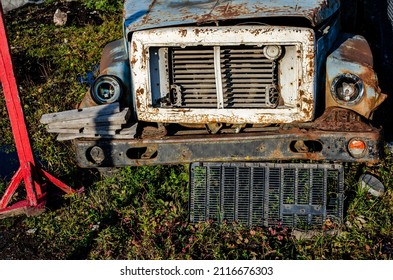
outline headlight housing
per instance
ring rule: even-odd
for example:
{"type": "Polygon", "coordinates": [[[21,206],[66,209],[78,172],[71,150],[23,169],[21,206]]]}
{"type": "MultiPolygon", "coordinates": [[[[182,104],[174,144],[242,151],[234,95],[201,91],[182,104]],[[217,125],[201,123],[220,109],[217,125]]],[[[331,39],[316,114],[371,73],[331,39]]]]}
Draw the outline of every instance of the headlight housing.
{"type": "Polygon", "coordinates": [[[330,89],[332,95],[336,102],[343,105],[354,105],[358,103],[362,98],[364,94],[364,86],[362,81],[357,75],[350,73],[347,73],[336,76],[332,81],[330,89]]]}
{"type": "Polygon", "coordinates": [[[107,104],[112,103],[118,101],[122,94],[122,84],[119,78],[115,76],[111,75],[102,75],[97,78],[94,82],[91,88],[91,95],[94,101],[98,104],[107,104]]]}

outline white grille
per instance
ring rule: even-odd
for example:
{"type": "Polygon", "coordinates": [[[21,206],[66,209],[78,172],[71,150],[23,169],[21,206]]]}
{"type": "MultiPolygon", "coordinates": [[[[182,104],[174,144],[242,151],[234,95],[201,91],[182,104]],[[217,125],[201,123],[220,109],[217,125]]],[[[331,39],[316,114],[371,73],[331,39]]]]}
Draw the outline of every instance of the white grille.
{"type": "Polygon", "coordinates": [[[237,47],[214,47],[204,48],[197,47],[175,48],[171,49],[172,81],[170,82],[174,102],[178,107],[201,108],[269,108],[277,106],[278,100],[278,93],[273,90],[277,88],[276,71],[276,62],[266,58],[263,52],[263,48],[254,46],[242,47],[237,47]],[[217,53],[214,49],[218,49],[217,53]]]}
{"type": "Polygon", "coordinates": [[[133,88],[138,120],[152,122],[201,124],[212,123],[243,124],[247,123],[262,124],[304,122],[312,120],[314,116],[314,86],[315,82],[314,71],[315,49],[314,30],[306,28],[263,26],[231,26],[227,27],[196,27],[162,28],[134,32],[129,45],[133,88]],[[265,57],[264,48],[272,45],[281,47],[281,56],[274,60],[270,60],[265,57]]]}

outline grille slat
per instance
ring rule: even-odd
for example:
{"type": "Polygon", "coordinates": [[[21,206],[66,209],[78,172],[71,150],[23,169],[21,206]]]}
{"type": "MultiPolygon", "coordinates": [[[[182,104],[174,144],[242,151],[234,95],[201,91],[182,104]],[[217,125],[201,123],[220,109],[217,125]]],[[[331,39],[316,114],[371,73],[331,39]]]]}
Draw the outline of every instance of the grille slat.
{"type": "MultiPolygon", "coordinates": [[[[199,84],[200,89],[211,88],[212,88],[212,85],[208,84],[199,84]]],[[[191,88],[189,89],[193,89],[193,85],[191,84],[184,84],[183,83],[182,88],[186,90],[186,89],[191,88]]]]}
{"type": "MultiPolygon", "coordinates": [[[[248,63],[259,64],[259,65],[267,67],[272,64],[271,60],[269,60],[265,58],[256,59],[254,58],[251,62],[250,59],[243,59],[246,57],[242,56],[241,57],[241,58],[230,61],[232,62],[226,62],[224,63],[225,65],[238,64],[240,65],[244,63],[248,63]]],[[[221,58],[225,58],[222,54],[220,57],[221,58]]],[[[233,57],[231,58],[233,59],[233,57]]]]}
{"type": "Polygon", "coordinates": [[[274,226],[281,222],[283,226],[302,228],[313,226],[321,227],[328,218],[340,224],[343,218],[343,181],[344,173],[342,165],[319,164],[283,164],[261,163],[193,163],[191,168],[190,181],[190,222],[200,222],[212,219],[218,222],[225,220],[229,222],[235,221],[250,226],[274,226]],[[209,193],[213,197],[208,197],[209,193]]]}
{"type": "MultiPolygon", "coordinates": [[[[270,78],[269,81],[274,81],[271,74],[251,74],[233,73],[223,74],[222,77],[223,79],[228,78],[232,79],[231,80],[235,78],[260,78],[261,83],[264,81],[263,78],[270,78]]],[[[266,83],[265,81],[264,83],[266,83]]]]}
{"type": "Polygon", "coordinates": [[[212,79],[214,82],[215,78],[214,74],[198,74],[198,75],[187,73],[189,74],[176,74],[176,79],[179,80],[185,79],[187,80],[191,80],[195,78],[204,79],[212,79]]]}
{"type": "Polygon", "coordinates": [[[187,89],[184,93],[185,96],[187,93],[192,94],[196,93],[195,94],[194,96],[197,97],[200,95],[212,93],[215,97],[216,96],[216,92],[215,89],[208,88],[200,89],[196,89],[190,88],[192,89],[187,89]]]}
{"type": "MultiPolygon", "coordinates": [[[[243,77],[241,76],[231,77],[231,79],[228,83],[236,85],[240,85],[244,84],[247,85],[251,83],[259,84],[257,83],[259,82],[263,82],[269,84],[270,82],[270,84],[274,81],[271,79],[253,79],[248,76],[249,75],[244,75],[243,77]]],[[[222,76],[223,78],[226,76],[222,76]]],[[[225,81],[224,82],[225,84],[225,81]]]]}
{"type": "MultiPolygon", "coordinates": [[[[200,73],[204,74],[209,73],[214,73],[214,69],[207,68],[205,69],[192,70],[192,72],[196,74],[200,73]]],[[[188,74],[191,72],[188,70],[175,70],[173,71],[175,75],[178,74],[188,74]]]]}
{"type": "Polygon", "coordinates": [[[244,87],[247,85],[245,84],[238,84],[226,83],[226,86],[231,88],[226,91],[231,92],[232,88],[234,90],[242,89],[249,92],[253,92],[257,91],[258,92],[262,91],[265,92],[266,88],[264,87],[259,86],[261,85],[249,83],[249,87],[244,87]],[[251,88],[252,87],[254,88],[251,88]]]}
{"type": "MultiPolygon", "coordinates": [[[[240,103],[244,102],[242,103],[247,103],[251,101],[254,102],[262,102],[265,100],[263,99],[250,99],[248,100],[242,100],[242,102],[240,102],[240,103]]],[[[229,98],[226,100],[225,101],[229,102],[233,100],[235,98],[229,98]]],[[[238,104],[240,105],[242,104],[238,104]]]]}
{"type": "MultiPolygon", "coordinates": [[[[251,73],[271,73],[272,71],[272,69],[261,69],[260,67],[250,68],[245,68],[247,67],[241,68],[236,68],[230,67],[230,69],[225,69],[224,73],[227,74],[236,74],[251,73]]],[[[227,76],[226,74],[225,77],[227,76]]],[[[228,66],[227,68],[229,68],[228,66]]],[[[258,75],[259,78],[259,74],[258,75]]]]}
{"type": "Polygon", "coordinates": [[[205,65],[207,64],[195,64],[197,63],[193,64],[189,63],[190,64],[178,64],[173,67],[174,70],[177,71],[179,70],[177,69],[197,69],[204,68],[208,69],[210,68],[205,65]]]}
{"type": "Polygon", "coordinates": [[[253,89],[252,90],[240,87],[237,88],[229,89],[226,91],[225,91],[227,95],[232,95],[234,94],[240,96],[238,97],[246,98],[247,96],[250,97],[258,97],[265,98],[265,95],[259,94],[261,93],[265,93],[267,89],[263,88],[259,88],[253,89]]]}
{"type": "Polygon", "coordinates": [[[177,78],[176,83],[188,84],[199,83],[205,83],[203,82],[211,83],[215,81],[214,79],[210,79],[202,78],[198,76],[194,76],[193,78],[194,78],[193,80],[189,80],[182,78],[184,79],[178,79],[177,78]]]}

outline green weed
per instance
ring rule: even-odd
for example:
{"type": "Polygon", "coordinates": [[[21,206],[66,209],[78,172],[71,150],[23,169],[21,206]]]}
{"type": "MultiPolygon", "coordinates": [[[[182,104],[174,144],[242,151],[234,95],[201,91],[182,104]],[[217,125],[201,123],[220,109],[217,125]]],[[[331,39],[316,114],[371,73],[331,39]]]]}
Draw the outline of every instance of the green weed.
{"type": "Polygon", "coordinates": [[[117,0],[83,0],[85,6],[90,9],[95,9],[103,11],[115,12],[120,10],[123,5],[123,2],[125,1],[117,0]]]}

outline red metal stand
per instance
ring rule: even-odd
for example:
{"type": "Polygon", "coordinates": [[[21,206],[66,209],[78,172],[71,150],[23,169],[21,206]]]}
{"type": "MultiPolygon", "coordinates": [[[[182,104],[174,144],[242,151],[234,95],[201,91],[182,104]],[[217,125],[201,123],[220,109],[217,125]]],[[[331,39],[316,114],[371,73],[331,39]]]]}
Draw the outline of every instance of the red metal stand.
{"type": "Polygon", "coordinates": [[[12,131],[20,164],[20,167],[13,177],[3,196],[0,201],[0,218],[23,214],[32,215],[40,213],[44,210],[46,193],[42,190],[46,182],[50,182],[68,194],[75,192],[72,188],[63,183],[36,165],[31,146],[19,95],[17,84],[15,79],[7,35],[3,18],[3,10],[0,2],[0,75],[3,91],[5,96],[6,104],[11,124],[12,131]],[[21,201],[9,206],[12,197],[19,186],[20,186],[23,180],[26,191],[26,200],[21,201]]]}

